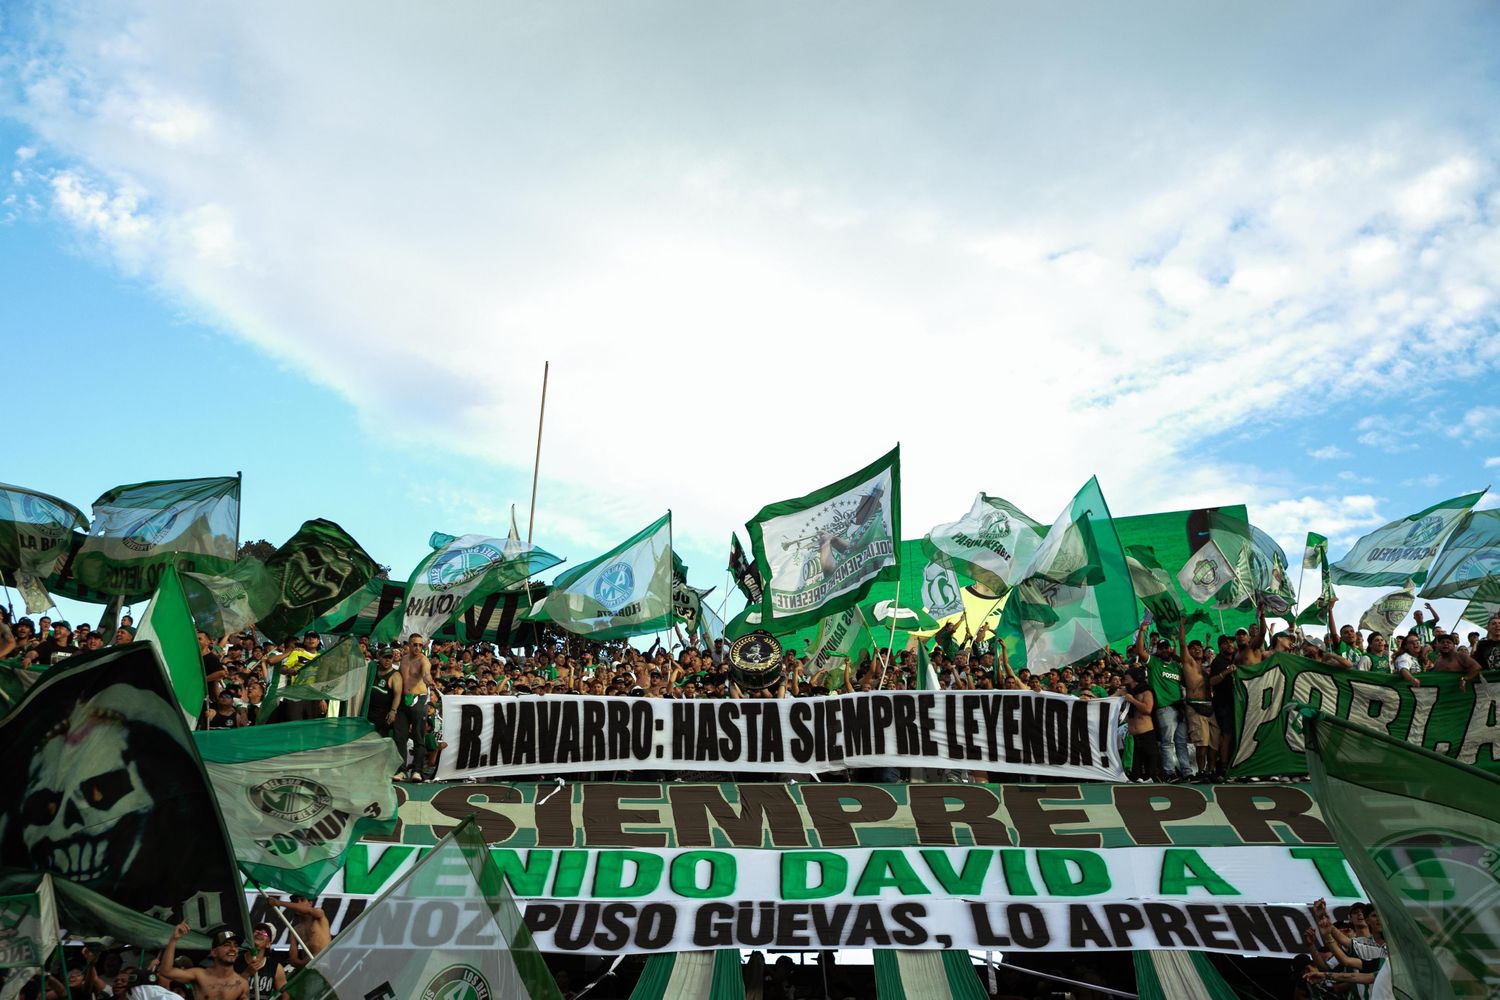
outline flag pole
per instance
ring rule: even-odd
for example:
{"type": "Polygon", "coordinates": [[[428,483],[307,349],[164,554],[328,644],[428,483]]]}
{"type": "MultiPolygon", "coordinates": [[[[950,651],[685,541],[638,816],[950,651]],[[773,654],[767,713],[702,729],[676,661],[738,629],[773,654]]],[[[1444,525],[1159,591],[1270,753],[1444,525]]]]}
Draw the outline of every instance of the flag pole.
{"type": "Polygon", "coordinates": [[[238,548],[240,544],[242,495],[243,481],[243,474],[241,470],[236,470],[237,485],[236,492],[237,499],[236,506],[236,524],[235,535],[236,557],[238,556],[238,548]]]}
{"type": "Polygon", "coordinates": [[[892,606],[892,619],[889,637],[886,662],[882,670],[880,687],[883,691],[884,681],[893,655],[894,635],[900,608],[899,603],[901,583],[901,579],[898,575],[894,602],[892,606]]]}
{"type": "Polygon", "coordinates": [[[545,410],[545,403],[550,366],[550,362],[544,361],[544,374],[539,414],[537,441],[535,452],[533,480],[528,523],[527,543],[529,547],[532,543],[536,496],[539,473],[539,465],[545,410]]]}

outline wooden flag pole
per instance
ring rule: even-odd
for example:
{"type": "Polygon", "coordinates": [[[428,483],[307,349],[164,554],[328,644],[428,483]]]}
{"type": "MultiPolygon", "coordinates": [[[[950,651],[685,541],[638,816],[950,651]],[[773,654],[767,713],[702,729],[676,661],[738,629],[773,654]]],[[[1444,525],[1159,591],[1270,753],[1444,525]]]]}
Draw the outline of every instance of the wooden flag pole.
{"type": "Polygon", "coordinates": [[[892,606],[892,618],[888,644],[886,661],[882,671],[879,690],[884,690],[884,681],[893,656],[894,636],[898,616],[900,609],[899,603],[901,583],[901,579],[898,575],[894,602],[892,606]]]}

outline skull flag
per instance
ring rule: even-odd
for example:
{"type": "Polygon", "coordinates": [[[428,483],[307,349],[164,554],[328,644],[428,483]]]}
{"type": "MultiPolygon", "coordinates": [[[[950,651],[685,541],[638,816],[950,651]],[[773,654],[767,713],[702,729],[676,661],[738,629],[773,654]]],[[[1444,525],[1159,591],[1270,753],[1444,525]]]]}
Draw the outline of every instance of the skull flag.
{"type": "Polygon", "coordinates": [[[48,872],[78,884],[128,908],[170,922],[185,921],[196,930],[248,927],[235,859],[212,788],[153,646],[137,642],[72,657],[31,686],[20,706],[0,720],[0,754],[16,765],[0,769],[0,866],[48,872]]]}
{"type": "Polygon", "coordinates": [[[374,577],[379,567],[358,542],[336,523],[323,519],[308,520],[266,560],[264,580],[252,588],[251,604],[262,633],[275,640],[283,639],[303,630],[320,615],[357,591],[374,577]]]}

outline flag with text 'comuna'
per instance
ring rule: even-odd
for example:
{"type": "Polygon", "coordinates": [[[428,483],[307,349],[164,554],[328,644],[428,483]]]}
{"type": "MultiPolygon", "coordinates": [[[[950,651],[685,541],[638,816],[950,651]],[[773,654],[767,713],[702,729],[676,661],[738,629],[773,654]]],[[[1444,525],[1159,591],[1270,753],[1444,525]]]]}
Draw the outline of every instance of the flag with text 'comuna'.
{"type": "Polygon", "coordinates": [[[1500,839],[1500,778],[1376,731],[1318,713],[1306,720],[1308,769],[1325,821],[1352,870],[1379,912],[1390,953],[1391,980],[1396,996],[1410,1000],[1441,1000],[1500,996],[1500,867],[1494,859],[1500,839]]]}
{"type": "Polygon", "coordinates": [[[963,573],[998,596],[1016,582],[1042,541],[1044,527],[1006,500],[981,492],[976,497],[969,511],[957,521],[936,526],[928,532],[925,542],[932,561],[963,573]]]}
{"type": "Polygon", "coordinates": [[[357,541],[337,523],[324,519],[308,520],[262,564],[243,557],[229,575],[246,583],[258,630],[276,641],[299,634],[324,612],[357,591],[375,576],[379,567],[357,541]]]}
{"type": "Polygon", "coordinates": [[[1445,598],[1471,598],[1487,580],[1500,580],[1500,508],[1466,512],[1448,537],[1441,553],[1434,563],[1420,596],[1426,599],[1445,598]]]}
{"type": "Polygon", "coordinates": [[[206,693],[206,677],[197,638],[197,632],[187,599],[175,568],[168,563],[160,577],[156,591],[142,617],[136,637],[139,641],[152,643],[165,666],[174,693],[190,728],[196,727],[198,716],[203,712],[206,693]]]}
{"type": "Polygon", "coordinates": [[[287,981],[286,995],[297,1000],[562,1000],[560,992],[532,938],[472,816],[462,822],[341,931],[333,941],[287,981]]]}
{"type": "Polygon", "coordinates": [[[755,565],[764,585],[760,626],[778,634],[813,624],[863,600],[877,580],[897,580],[900,570],[900,461],[899,446],[862,470],[804,496],[767,505],[747,524],[755,565]]]}
{"type": "Polygon", "coordinates": [[[150,593],[163,566],[171,564],[198,571],[226,568],[237,558],[240,484],[238,477],[214,478],[149,482],[116,487],[101,495],[93,504],[93,520],[73,562],[71,573],[82,585],[105,593],[129,597],[150,593]]]}
{"type": "Polygon", "coordinates": [[[562,562],[560,558],[538,547],[528,546],[515,537],[496,538],[474,533],[458,537],[436,532],[428,540],[432,550],[414,569],[408,584],[401,630],[402,635],[420,634],[428,638],[449,621],[489,594],[509,589],[562,562]]]}
{"type": "Polygon", "coordinates": [[[260,709],[260,719],[268,718],[279,701],[335,701],[349,704],[356,715],[361,711],[369,679],[369,662],[361,651],[357,638],[346,636],[336,641],[331,647],[309,660],[305,660],[294,673],[288,674],[281,663],[273,665],[265,696],[260,709]]]}
{"type": "Polygon", "coordinates": [[[51,668],[28,689],[20,706],[0,719],[0,753],[11,765],[0,769],[0,867],[50,872],[136,911],[174,923],[183,919],[194,929],[247,926],[243,890],[217,802],[153,646],[142,641],[76,655],[51,668]]]}
{"type": "Polygon", "coordinates": [[[258,884],[315,898],[341,868],[349,845],[361,838],[388,835],[395,827],[397,800],[390,778],[403,761],[392,740],[379,735],[365,718],[313,720],[194,733],[194,741],[216,793],[240,868],[258,884]]]}
{"type": "Polygon", "coordinates": [[[1369,587],[1402,586],[1409,580],[1420,585],[1427,579],[1428,570],[1445,540],[1462,518],[1482,497],[1487,490],[1481,491],[1446,500],[1404,518],[1389,523],[1359,539],[1347,555],[1330,567],[1332,583],[1369,587]]]}
{"type": "Polygon", "coordinates": [[[43,579],[54,573],[70,550],[70,541],[75,531],[87,531],[87,521],[77,508],[57,498],[20,487],[0,484],[0,570],[9,571],[26,600],[28,614],[45,612],[53,603],[45,591],[43,579]]]}
{"type": "Polygon", "coordinates": [[[1358,627],[1361,631],[1377,632],[1387,637],[1392,636],[1410,611],[1415,602],[1416,594],[1411,584],[1407,588],[1381,596],[1361,617],[1358,627]]]}
{"type": "Polygon", "coordinates": [[[1319,595],[1295,616],[1295,624],[1302,625],[1326,624],[1333,592],[1327,555],[1328,539],[1320,533],[1308,532],[1302,564],[1304,575],[1307,570],[1313,570],[1316,575],[1314,585],[1319,595]]]}
{"type": "Polygon", "coordinates": [[[601,556],[566,571],[553,580],[551,593],[535,607],[531,617],[537,621],[551,621],[568,632],[598,640],[622,638],[670,629],[673,621],[672,583],[671,512],[601,556]]]}
{"type": "Polygon", "coordinates": [[[1141,620],[1129,566],[1097,478],[1091,478],[1048,530],[1005,609],[1001,632],[1017,629],[1024,640],[1025,663],[1034,671],[1050,671],[1093,656],[1112,642],[1132,635],[1141,620]]]}

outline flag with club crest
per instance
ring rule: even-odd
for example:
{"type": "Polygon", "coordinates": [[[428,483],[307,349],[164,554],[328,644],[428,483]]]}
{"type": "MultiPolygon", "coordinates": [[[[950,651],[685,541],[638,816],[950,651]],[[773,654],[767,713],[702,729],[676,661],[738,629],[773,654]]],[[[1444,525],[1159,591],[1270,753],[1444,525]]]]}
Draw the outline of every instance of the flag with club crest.
{"type": "Polygon", "coordinates": [[[1253,596],[1256,606],[1271,616],[1286,616],[1295,608],[1296,595],[1289,574],[1289,564],[1284,550],[1269,534],[1250,524],[1251,544],[1248,550],[1251,562],[1253,596]]]}
{"type": "Polygon", "coordinates": [[[1414,584],[1409,583],[1407,587],[1380,597],[1361,617],[1358,627],[1361,631],[1377,632],[1387,637],[1392,636],[1411,610],[1416,598],[1414,584]]]}
{"type": "Polygon", "coordinates": [[[1308,773],[1325,821],[1348,865],[1379,911],[1389,952],[1393,995],[1406,1000],[1449,1000],[1500,996],[1500,866],[1494,861],[1500,838],[1500,778],[1448,757],[1348,721],[1305,710],[1308,773]]]}
{"type": "Polygon", "coordinates": [[[246,584],[258,630],[275,641],[300,634],[320,615],[357,591],[376,576],[379,567],[355,539],[339,525],[323,518],[305,521],[295,534],[279,547],[261,564],[249,558],[241,559],[230,575],[246,584]]]}
{"type": "MultiPolygon", "coordinates": [[[[925,541],[932,561],[960,571],[996,595],[1002,594],[1016,581],[1041,543],[1044,527],[1007,500],[980,492],[966,514],[957,521],[936,526],[928,532],[925,541]]],[[[935,617],[946,616],[934,612],[935,617]]]]}
{"type": "Polygon", "coordinates": [[[560,558],[541,548],[526,545],[513,535],[503,539],[474,533],[458,537],[435,532],[428,541],[433,551],[417,565],[409,580],[401,630],[402,636],[417,633],[429,638],[448,622],[488,594],[509,589],[535,575],[562,562],[560,558]]]}
{"type": "Polygon", "coordinates": [[[535,606],[531,616],[535,621],[551,621],[568,632],[598,640],[622,638],[670,629],[673,619],[672,580],[671,511],[605,554],[562,573],[552,583],[549,595],[535,606]]]}
{"type": "Polygon", "coordinates": [[[285,993],[294,1000],[559,1000],[561,995],[472,816],[464,820],[341,931],[334,940],[288,980],[285,993]]]}
{"type": "Polygon", "coordinates": [[[148,482],[116,487],[101,495],[94,503],[89,535],[81,542],[69,572],[81,584],[100,592],[135,599],[151,593],[165,565],[176,565],[181,570],[222,573],[235,561],[238,547],[240,481],[238,477],[213,478],[148,482]]]}
{"type": "Polygon", "coordinates": [[[1408,580],[1421,585],[1427,578],[1429,568],[1446,539],[1466,513],[1479,501],[1487,490],[1476,492],[1444,501],[1401,519],[1391,522],[1360,538],[1345,556],[1330,567],[1331,581],[1336,584],[1370,587],[1403,586],[1408,580]]]}
{"type": "Polygon", "coordinates": [[[1420,594],[1424,599],[1472,597],[1486,580],[1500,577],[1500,508],[1466,512],[1448,537],[1442,551],[1432,566],[1429,577],[1420,594]]]}
{"type": "Polygon", "coordinates": [[[23,595],[28,614],[43,614],[54,605],[46,589],[45,578],[53,574],[70,551],[70,543],[75,531],[87,531],[87,521],[78,509],[55,497],[20,487],[0,484],[0,571],[5,571],[23,595]]]}
{"type": "Polygon", "coordinates": [[[862,470],[802,497],[766,505],[747,525],[755,566],[764,585],[761,626],[776,634],[813,624],[863,600],[876,581],[900,577],[900,463],[899,446],[862,470]]]}
{"type": "Polygon", "coordinates": [[[217,795],[241,870],[258,883],[315,898],[340,870],[349,845],[362,838],[388,835],[395,829],[397,801],[391,778],[403,761],[393,742],[362,718],[330,718],[194,733],[194,742],[217,795]]]}

